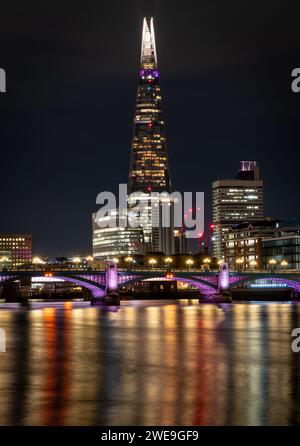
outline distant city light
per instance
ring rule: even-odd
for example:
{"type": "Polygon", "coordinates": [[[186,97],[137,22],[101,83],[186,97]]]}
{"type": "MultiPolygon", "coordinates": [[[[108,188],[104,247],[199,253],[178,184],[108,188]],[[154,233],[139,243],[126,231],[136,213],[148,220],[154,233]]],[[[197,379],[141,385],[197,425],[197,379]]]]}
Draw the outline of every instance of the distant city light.
{"type": "Polygon", "coordinates": [[[42,258],[36,256],[36,258],[35,256],[32,260],[32,264],[37,264],[35,265],[40,264],[45,264],[46,262],[41,259],[42,258]]]}
{"type": "Polygon", "coordinates": [[[73,257],[72,262],[75,263],[80,263],[81,262],[81,258],[79,257],[73,257]]]}

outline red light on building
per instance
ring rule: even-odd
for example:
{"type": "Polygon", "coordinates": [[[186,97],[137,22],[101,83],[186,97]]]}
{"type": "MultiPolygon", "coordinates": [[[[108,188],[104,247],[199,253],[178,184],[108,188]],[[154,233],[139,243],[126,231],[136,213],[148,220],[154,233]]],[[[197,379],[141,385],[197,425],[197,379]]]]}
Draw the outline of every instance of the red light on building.
{"type": "Polygon", "coordinates": [[[214,229],[215,227],[214,223],[213,225],[212,223],[210,226],[210,229],[214,229]]]}

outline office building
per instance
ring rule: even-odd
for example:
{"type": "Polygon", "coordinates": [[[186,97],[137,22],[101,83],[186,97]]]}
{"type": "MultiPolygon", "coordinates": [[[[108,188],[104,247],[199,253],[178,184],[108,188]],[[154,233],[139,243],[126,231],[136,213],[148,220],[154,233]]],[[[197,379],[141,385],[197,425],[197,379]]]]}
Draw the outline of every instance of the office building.
{"type": "Polygon", "coordinates": [[[94,213],[92,217],[93,222],[93,258],[96,260],[110,260],[128,255],[142,254],[144,245],[143,232],[142,228],[133,228],[125,227],[127,228],[120,227],[119,210],[117,209],[111,211],[110,215],[102,217],[97,216],[97,212],[94,213]]]}
{"type": "MultiPolygon", "coordinates": [[[[158,69],[156,46],[153,22],[153,18],[149,20],[144,17],[142,36],[141,55],[139,77],[131,152],[131,158],[128,185],[129,194],[134,193],[140,193],[145,201],[145,194],[151,194],[151,192],[170,193],[171,189],[165,131],[165,119],[163,114],[160,84],[160,75],[158,69]]],[[[145,250],[149,252],[162,252],[168,255],[174,254],[175,250],[173,215],[174,209],[172,201],[169,197],[160,197],[148,201],[147,208],[147,213],[142,224],[144,234],[145,250]],[[169,228],[162,224],[162,217],[165,205],[170,207],[171,218],[169,228]]],[[[129,196],[128,204],[130,209],[132,204],[129,196]]]]}
{"type": "Polygon", "coordinates": [[[128,197],[127,202],[129,214],[138,203],[144,202],[144,211],[140,215],[140,228],[100,228],[95,222],[95,216],[93,216],[93,244],[94,256],[98,258],[109,257],[113,254],[117,256],[127,252],[131,254],[143,254],[147,252],[161,252],[167,255],[175,254],[174,225],[174,202],[169,196],[171,189],[165,131],[165,121],[162,108],[162,101],[160,87],[160,74],[158,69],[156,45],[154,30],[153,19],[143,19],[141,54],[134,121],[129,174],[128,181],[128,197]],[[163,220],[163,215],[170,214],[169,227],[163,220]],[[158,197],[150,197],[151,193],[158,193],[158,197]]]}
{"type": "Polygon", "coordinates": [[[225,260],[229,265],[229,269],[262,269],[263,265],[263,239],[267,237],[273,237],[275,228],[278,224],[278,220],[267,218],[266,219],[249,222],[245,222],[233,225],[224,234],[224,256],[225,260]]]}
{"type": "Polygon", "coordinates": [[[162,109],[162,101],[160,87],[160,74],[158,70],[156,46],[153,22],[153,18],[148,21],[145,17],[143,23],[141,54],[139,77],[139,82],[137,92],[136,107],[134,119],[134,126],[131,153],[131,159],[129,177],[129,193],[136,192],[170,192],[170,180],[166,145],[165,128],[165,120],[162,109]]]}
{"type": "Polygon", "coordinates": [[[248,221],[263,220],[263,182],[260,176],[259,167],[255,161],[242,161],[240,169],[234,179],[220,180],[214,181],[212,186],[213,204],[213,216],[214,234],[213,252],[214,256],[220,259],[224,257],[224,238],[226,234],[234,224],[241,222],[248,221]]]}
{"type": "Polygon", "coordinates": [[[32,257],[32,239],[31,235],[17,234],[0,234],[0,269],[9,269],[15,270],[20,268],[31,263],[32,257]]]}
{"type": "Polygon", "coordinates": [[[263,268],[268,269],[271,267],[278,270],[287,269],[296,270],[300,271],[300,220],[298,223],[294,221],[292,222],[282,222],[278,224],[271,237],[265,237],[262,241],[263,268]]]}

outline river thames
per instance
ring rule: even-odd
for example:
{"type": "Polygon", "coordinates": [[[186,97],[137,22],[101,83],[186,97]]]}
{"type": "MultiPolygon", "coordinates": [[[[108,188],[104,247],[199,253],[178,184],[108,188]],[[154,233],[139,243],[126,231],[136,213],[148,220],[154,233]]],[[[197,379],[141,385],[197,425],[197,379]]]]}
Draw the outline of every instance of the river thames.
{"type": "Polygon", "coordinates": [[[292,353],[292,328],[300,327],[300,304],[267,302],[223,304],[219,305],[200,304],[196,301],[175,301],[145,301],[123,302],[118,311],[104,311],[87,303],[35,304],[30,310],[0,306],[0,327],[6,332],[6,352],[0,354],[0,425],[300,425],[300,353],[292,353]]]}

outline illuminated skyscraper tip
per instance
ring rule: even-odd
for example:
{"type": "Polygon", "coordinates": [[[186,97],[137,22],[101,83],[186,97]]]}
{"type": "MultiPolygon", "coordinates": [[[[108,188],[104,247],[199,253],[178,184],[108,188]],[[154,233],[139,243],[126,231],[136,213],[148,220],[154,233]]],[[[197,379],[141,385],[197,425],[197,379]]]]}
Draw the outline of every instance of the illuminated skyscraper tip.
{"type": "Polygon", "coordinates": [[[154,29],[153,22],[153,18],[150,19],[150,26],[148,23],[147,18],[144,18],[143,25],[142,39],[141,54],[141,68],[147,69],[148,68],[153,69],[157,67],[157,59],[155,39],[154,29]]]}
{"type": "Polygon", "coordinates": [[[137,96],[132,145],[130,170],[129,175],[129,192],[141,191],[146,193],[155,192],[170,191],[170,183],[167,151],[166,147],[165,124],[162,107],[159,74],[157,67],[157,56],[153,22],[153,18],[149,19],[144,18],[143,24],[141,54],[141,63],[137,96]]]}

